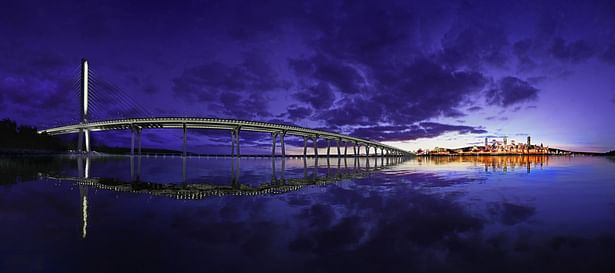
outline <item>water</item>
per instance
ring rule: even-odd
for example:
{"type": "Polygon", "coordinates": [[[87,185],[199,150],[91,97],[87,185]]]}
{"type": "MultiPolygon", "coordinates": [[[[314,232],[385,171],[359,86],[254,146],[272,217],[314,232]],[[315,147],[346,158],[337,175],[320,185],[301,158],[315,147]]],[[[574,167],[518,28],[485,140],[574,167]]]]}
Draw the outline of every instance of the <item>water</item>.
{"type": "Polygon", "coordinates": [[[85,159],[66,157],[34,157],[0,158],[0,272],[615,272],[615,160],[604,157],[486,157],[418,158],[400,162],[384,158],[356,161],[352,159],[289,159],[285,160],[212,158],[108,157],[85,159]]]}

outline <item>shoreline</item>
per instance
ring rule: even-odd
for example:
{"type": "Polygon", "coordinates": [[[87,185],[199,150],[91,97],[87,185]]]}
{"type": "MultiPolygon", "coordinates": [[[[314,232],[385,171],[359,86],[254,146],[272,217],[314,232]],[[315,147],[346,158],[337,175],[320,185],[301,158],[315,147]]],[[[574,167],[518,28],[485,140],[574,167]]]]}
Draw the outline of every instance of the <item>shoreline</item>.
{"type": "Polygon", "coordinates": [[[473,157],[478,156],[615,156],[611,154],[605,153],[575,152],[568,154],[558,154],[538,153],[534,154],[512,153],[478,153],[456,154],[436,154],[418,155],[415,156],[419,157],[443,157],[456,156],[454,157],[461,156],[469,156],[473,157]]]}

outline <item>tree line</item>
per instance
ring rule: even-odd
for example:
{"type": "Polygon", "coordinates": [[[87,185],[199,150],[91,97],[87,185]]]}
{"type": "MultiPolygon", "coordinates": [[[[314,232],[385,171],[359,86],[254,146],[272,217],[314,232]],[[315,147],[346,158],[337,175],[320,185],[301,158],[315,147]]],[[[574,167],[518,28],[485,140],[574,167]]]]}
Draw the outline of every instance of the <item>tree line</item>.
{"type": "Polygon", "coordinates": [[[38,134],[36,127],[21,125],[19,127],[15,121],[8,119],[4,119],[0,121],[0,149],[5,150],[37,150],[60,151],[64,151],[69,148],[67,144],[59,138],[45,133],[43,134],[38,134]]]}

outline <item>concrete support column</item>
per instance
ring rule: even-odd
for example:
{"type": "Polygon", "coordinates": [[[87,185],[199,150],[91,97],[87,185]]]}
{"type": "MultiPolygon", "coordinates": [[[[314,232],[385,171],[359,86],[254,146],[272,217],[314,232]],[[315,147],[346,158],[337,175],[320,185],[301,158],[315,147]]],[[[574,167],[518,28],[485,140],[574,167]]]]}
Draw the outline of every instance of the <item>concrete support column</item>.
{"type": "Polygon", "coordinates": [[[141,141],[141,132],[142,128],[140,127],[137,128],[137,133],[138,149],[138,155],[141,156],[142,152],[141,154],[142,149],[140,148],[142,148],[141,141]]]}
{"type": "Polygon", "coordinates": [[[318,136],[314,136],[313,140],[314,150],[314,154],[317,158],[318,154],[318,149],[317,144],[318,140],[318,136]]]}
{"type": "Polygon", "coordinates": [[[135,155],[134,154],[135,139],[135,135],[134,128],[132,125],[130,129],[131,133],[131,156],[135,155]]]}
{"type": "Polygon", "coordinates": [[[187,154],[187,127],[185,123],[183,125],[183,156],[184,158],[187,154]]]}
{"type": "Polygon", "coordinates": [[[273,132],[271,133],[272,139],[272,157],[275,157],[275,153],[276,145],[277,135],[278,133],[277,132],[273,132]]]}
{"type": "Polygon", "coordinates": [[[241,157],[240,150],[240,128],[237,128],[236,131],[235,136],[236,134],[236,148],[237,154],[236,152],[237,157],[241,157]]]}
{"type": "Polygon", "coordinates": [[[282,132],[280,135],[281,149],[282,158],[283,157],[285,157],[285,148],[284,139],[286,132],[282,132]]]}
{"type": "Polygon", "coordinates": [[[337,155],[338,157],[342,154],[340,152],[341,148],[340,150],[341,139],[337,139],[337,155]]]}
{"type": "Polygon", "coordinates": [[[368,145],[365,146],[366,153],[366,157],[369,157],[369,154],[370,146],[368,145]]]}
{"type": "Polygon", "coordinates": [[[357,142],[353,143],[353,153],[356,158],[357,154],[357,143],[355,143],[357,142]]]}
{"type": "Polygon", "coordinates": [[[83,129],[79,129],[78,138],[77,152],[82,153],[83,149],[83,138],[84,134],[83,133],[83,129]]]}
{"type": "Polygon", "coordinates": [[[231,156],[235,157],[235,131],[233,130],[231,130],[231,156]]]}
{"type": "Polygon", "coordinates": [[[347,156],[348,147],[347,142],[344,142],[344,156],[347,156]]]}
{"type": "Polygon", "coordinates": [[[303,153],[304,157],[307,156],[307,138],[306,136],[302,137],[304,138],[304,149],[303,153]]]}
{"type": "Polygon", "coordinates": [[[331,146],[330,143],[330,139],[327,139],[327,157],[331,156],[330,155],[330,150],[331,146]]]}

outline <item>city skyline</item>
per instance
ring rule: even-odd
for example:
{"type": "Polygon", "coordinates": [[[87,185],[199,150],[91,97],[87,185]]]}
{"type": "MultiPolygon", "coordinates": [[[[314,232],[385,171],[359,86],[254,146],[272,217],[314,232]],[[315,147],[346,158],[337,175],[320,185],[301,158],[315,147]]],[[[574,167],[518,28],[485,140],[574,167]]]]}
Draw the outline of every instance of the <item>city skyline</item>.
{"type": "MultiPolygon", "coordinates": [[[[610,118],[615,115],[615,35],[615,5],[606,1],[575,3],[546,2],[532,3],[487,2],[479,5],[461,1],[357,3],[307,1],[300,4],[274,1],[263,4],[236,2],[201,4],[149,4],[146,8],[136,3],[108,2],[102,5],[87,1],[75,5],[28,1],[5,4],[0,13],[0,45],[0,117],[41,128],[67,124],[79,113],[79,103],[71,88],[81,57],[88,57],[101,87],[113,83],[136,100],[135,109],[119,108],[102,93],[94,119],[115,118],[134,115],[138,105],[162,116],[205,116],[285,123],[347,134],[414,151],[420,148],[445,147],[455,148],[480,144],[485,137],[537,138],[551,147],[574,151],[605,152],[615,148],[615,126],[610,118]]],[[[190,134],[192,150],[226,149],[228,140],[215,133],[190,134]]],[[[179,131],[143,135],[144,147],[167,147],[165,143],[182,142],[179,131]]],[[[128,146],[130,135],[125,132],[108,132],[93,138],[108,145],[128,146]]],[[[248,142],[257,145],[270,143],[268,135],[247,135],[248,142]]]]}

